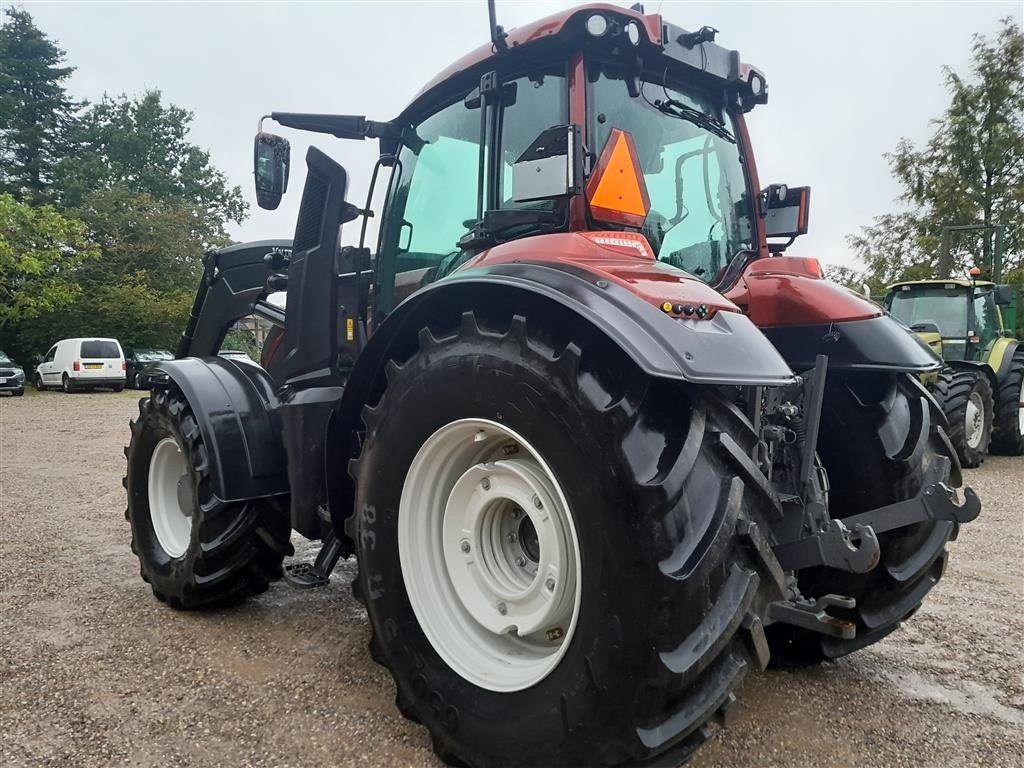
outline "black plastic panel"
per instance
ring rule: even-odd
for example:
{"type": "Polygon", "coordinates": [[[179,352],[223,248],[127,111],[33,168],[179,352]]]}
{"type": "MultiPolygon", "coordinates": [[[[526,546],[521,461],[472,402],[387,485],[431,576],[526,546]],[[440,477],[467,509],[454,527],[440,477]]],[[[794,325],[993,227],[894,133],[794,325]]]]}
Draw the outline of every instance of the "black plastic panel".
{"type": "Polygon", "coordinates": [[[278,404],[273,383],[267,373],[255,364],[236,362],[217,357],[203,358],[191,357],[159,363],[154,371],[166,373],[183,392],[196,418],[209,455],[212,492],[223,501],[236,501],[288,493],[285,457],[279,424],[275,411],[278,404]]]}
{"type": "Polygon", "coordinates": [[[821,354],[829,356],[829,369],[842,370],[926,372],[941,369],[942,363],[918,337],[887,315],[868,319],[827,324],[764,328],[764,333],[796,372],[813,368],[816,355],[821,354]]]}

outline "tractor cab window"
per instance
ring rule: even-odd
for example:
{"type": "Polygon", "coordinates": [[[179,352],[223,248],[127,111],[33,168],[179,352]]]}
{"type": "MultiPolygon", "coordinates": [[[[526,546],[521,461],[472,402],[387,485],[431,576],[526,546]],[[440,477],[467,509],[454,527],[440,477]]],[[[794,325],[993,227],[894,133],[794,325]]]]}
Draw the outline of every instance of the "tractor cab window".
{"type": "Polygon", "coordinates": [[[420,287],[431,281],[433,272],[444,258],[458,253],[458,241],[467,231],[476,216],[480,121],[480,110],[471,110],[459,99],[421,122],[414,128],[417,139],[401,149],[381,235],[378,310],[386,312],[420,287]]]}
{"type": "Polygon", "coordinates": [[[981,290],[975,295],[974,304],[975,335],[981,339],[977,347],[982,351],[987,350],[999,336],[1001,329],[999,315],[994,299],[993,290],[981,290]]]}
{"type": "Polygon", "coordinates": [[[519,203],[512,199],[513,166],[530,146],[545,129],[568,123],[567,88],[564,64],[554,67],[514,80],[502,109],[500,144],[501,165],[498,182],[498,199],[500,208],[529,208],[550,210],[557,204],[553,200],[519,203]]]}
{"type": "Polygon", "coordinates": [[[599,157],[613,127],[632,134],[652,206],[642,229],[660,261],[671,264],[713,285],[719,282],[728,264],[740,253],[754,248],[752,223],[753,207],[732,120],[720,105],[698,91],[680,89],[657,78],[641,82],[640,95],[630,97],[624,73],[616,66],[600,63],[587,65],[589,129],[595,155],[599,157]],[[655,107],[655,100],[673,99],[681,108],[664,110],[655,107]],[[696,122],[679,115],[685,113],[698,115],[696,122]]]}
{"type": "Polygon", "coordinates": [[[890,308],[890,313],[913,330],[916,326],[933,325],[937,327],[943,339],[963,339],[968,335],[966,297],[962,289],[947,289],[941,286],[905,290],[898,290],[894,293],[890,308]]]}
{"type": "MultiPolygon", "coordinates": [[[[383,315],[420,288],[454,271],[469,255],[457,245],[474,224],[477,216],[481,117],[480,108],[467,107],[462,97],[413,126],[415,137],[402,147],[385,212],[378,256],[378,291],[376,308],[383,315]]],[[[551,206],[551,202],[519,204],[510,199],[512,166],[542,130],[567,122],[565,69],[560,67],[511,80],[502,115],[500,141],[501,164],[494,184],[498,207],[551,206]]]]}

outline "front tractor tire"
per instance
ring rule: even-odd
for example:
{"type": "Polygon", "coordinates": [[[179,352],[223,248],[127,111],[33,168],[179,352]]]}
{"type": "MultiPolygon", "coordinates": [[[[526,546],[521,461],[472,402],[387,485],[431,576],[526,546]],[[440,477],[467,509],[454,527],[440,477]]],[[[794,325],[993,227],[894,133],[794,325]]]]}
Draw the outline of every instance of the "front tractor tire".
{"type": "Polygon", "coordinates": [[[172,384],[139,401],[139,418],[131,423],[131,442],[125,450],[128,471],[124,481],[129,501],[125,515],[132,528],[132,550],[139,559],[142,578],[150,584],[154,595],[174,608],[185,609],[229,605],[266,590],[270,582],[282,577],[282,559],[292,553],[287,512],[273,498],[230,503],[219,501],[210,490],[208,453],[191,407],[180,390],[172,384]]]}
{"type": "MultiPolygon", "coordinates": [[[[916,496],[925,485],[940,482],[960,486],[960,465],[946,435],[940,410],[917,380],[905,374],[838,374],[828,376],[818,448],[829,482],[829,514],[834,519],[841,519],[916,496]]],[[[805,597],[817,598],[830,593],[853,597],[857,607],[847,610],[832,607],[830,614],[856,624],[856,637],[847,641],[785,625],[768,627],[774,667],[800,667],[840,657],[879,641],[917,611],[928,592],[937,584],[944,571],[947,557],[946,542],[956,538],[959,524],[948,521],[920,523],[878,535],[882,558],[877,566],[865,574],[853,574],[818,566],[797,572],[798,586],[805,597]]]]}
{"type": "Polygon", "coordinates": [[[1000,381],[997,395],[991,447],[993,453],[1012,456],[1024,456],[1024,344],[1020,344],[1015,351],[1008,370],[1000,381]]]}
{"type": "Polygon", "coordinates": [[[977,468],[983,463],[989,449],[993,429],[994,403],[992,387],[984,372],[968,370],[947,370],[942,373],[933,387],[934,396],[945,413],[948,424],[948,435],[960,461],[963,468],[977,468]]]}
{"type": "Polygon", "coordinates": [[[356,511],[345,527],[357,546],[359,571],[352,590],[367,608],[372,630],[371,655],[395,677],[399,711],[430,729],[435,752],[449,763],[476,766],[679,764],[707,738],[709,721],[726,711],[747,671],[767,664],[767,647],[760,619],[768,602],[781,597],[781,572],[765,538],[777,502],[748,456],[757,440],[746,419],[711,390],[647,378],[603,338],[572,328],[565,318],[543,318],[537,328],[562,329],[563,336],[528,333],[526,319],[465,313],[460,327],[443,332],[423,328],[412,356],[387,366],[386,388],[374,406],[365,408],[361,455],[350,466],[357,488],[356,511]]]}

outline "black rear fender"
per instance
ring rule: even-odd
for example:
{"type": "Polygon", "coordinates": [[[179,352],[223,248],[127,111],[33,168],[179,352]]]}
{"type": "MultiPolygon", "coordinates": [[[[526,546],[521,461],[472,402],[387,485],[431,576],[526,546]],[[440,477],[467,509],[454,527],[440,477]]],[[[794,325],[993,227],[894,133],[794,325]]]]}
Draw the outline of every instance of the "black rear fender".
{"type": "Polygon", "coordinates": [[[278,404],[272,380],[263,369],[253,364],[232,361],[217,357],[205,358],[190,357],[160,363],[155,369],[155,387],[166,386],[169,379],[181,390],[194,414],[209,455],[211,489],[217,498],[227,502],[287,494],[289,490],[280,424],[276,411],[278,404]],[[168,377],[161,381],[160,372],[168,377]]]}
{"type": "Polygon", "coordinates": [[[384,389],[384,369],[389,359],[405,360],[415,352],[421,327],[444,331],[458,327],[463,312],[471,310],[481,317],[494,316],[509,319],[517,313],[526,317],[528,326],[555,335],[574,329],[600,335],[612,341],[640,370],[654,377],[714,385],[784,385],[794,380],[791,370],[752,322],[740,313],[722,312],[706,320],[675,320],[622,287],[598,280],[588,273],[529,263],[512,263],[458,273],[422,289],[397,307],[375,331],[355,364],[337,411],[332,416],[326,445],[328,502],[336,532],[342,532],[342,522],[350,515],[354,488],[347,472],[347,461],[355,455],[353,434],[362,428],[360,417],[362,406],[376,403],[384,389]]]}
{"type": "Polygon", "coordinates": [[[873,318],[809,325],[764,327],[762,331],[796,372],[813,368],[816,356],[821,354],[829,356],[829,370],[923,373],[938,371],[942,366],[942,361],[914,334],[887,314],[873,318]]]}

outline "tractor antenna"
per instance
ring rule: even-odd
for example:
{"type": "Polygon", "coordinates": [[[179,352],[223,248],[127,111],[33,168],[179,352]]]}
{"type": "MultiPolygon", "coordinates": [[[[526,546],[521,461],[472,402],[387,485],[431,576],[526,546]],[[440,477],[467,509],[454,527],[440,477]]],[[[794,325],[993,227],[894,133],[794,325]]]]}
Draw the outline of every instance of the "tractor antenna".
{"type": "Polygon", "coordinates": [[[490,31],[491,40],[496,52],[504,52],[508,47],[506,40],[507,35],[503,28],[497,24],[496,17],[495,0],[488,0],[488,7],[490,31]]]}

